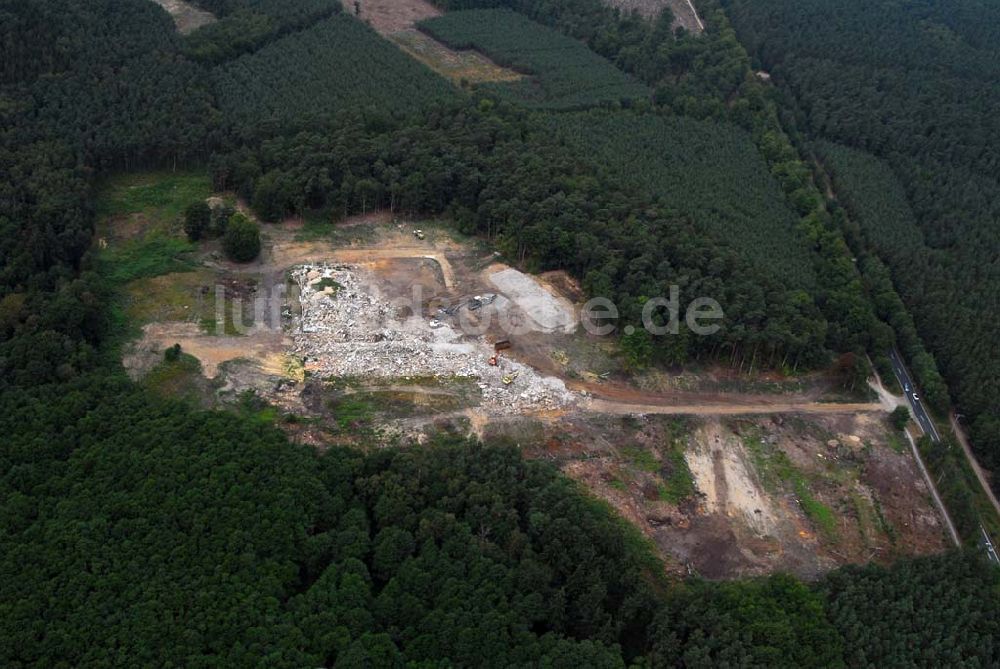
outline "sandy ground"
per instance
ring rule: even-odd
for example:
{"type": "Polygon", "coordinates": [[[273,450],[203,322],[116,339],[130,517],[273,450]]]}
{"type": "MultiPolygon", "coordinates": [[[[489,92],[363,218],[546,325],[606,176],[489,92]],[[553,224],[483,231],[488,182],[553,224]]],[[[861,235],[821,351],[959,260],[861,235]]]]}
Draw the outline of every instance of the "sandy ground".
{"type": "Polygon", "coordinates": [[[706,513],[722,513],[727,516],[739,518],[762,537],[773,533],[777,525],[769,498],[753,478],[745,450],[738,438],[722,429],[721,423],[711,421],[695,436],[695,447],[684,454],[695,481],[695,485],[704,497],[703,501],[706,513]]]}
{"type": "Polygon", "coordinates": [[[763,404],[746,404],[722,401],[718,403],[686,404],[655,404],[633,403],[595,398],[585,402],[583,406],[592,412],[626,415],[743,415],[797,413],[806,414],[852,414],[864,412],[874,412],[883,413],[885,408],[880,404],[850,403],[784,402],[776,401],[763,404]]]}
{"type": "Polygon", "coordinates": [[[263,331],[247,336],[212,336],[204,334],[197,323],[169,323],[152,323],[143,327],[143,338],[127,351],[125,365],[129,369],[142,369],[141,356],[154,355],[157,363],[161,357],[160,353],[174,344],[180,344],[184,352],[197,358],[201,362],[203,374],[209,379],[216,378],[223,363],[238,360],[247,360],[256,362],[262,369],[275,374],[285,374],[287,353],[292,341],[280,332],[263,331]]]}
{"type": "Polygon", "coordinates": [[[678,574],[698,574],[710,578],[744,577],[786,571],[811,579],[839,565],[891,561],[901,556],[938,553],[949,546],[943,526],[908,450],[897,452],[888,446],[886,421],[865,414],[792,418],[762,417],[731,419],[712,417],[683,419],[684,455],[697,489],[697,494],[675,504],[661,500],[657,493],[663,474],[636,463],[630,454],[640,447],[661,461],[664,444],[679,434],[675,418],[651,416],[612,420],[585,419],[562,425],[559,434],[548,438],[549,449],[532,455],[559,461],[564,471],[606,500],[653,541],[666,561],[678,574]],[[765,438],[767,451],[784,454],[807,483],[810,495],[831,510],[837,522],[832,534],[813,525],[790,484],[773,480],[767,485],[746,445],[748,439],[765,438]]]}
{"type": "Polygon", "coordinates": [[[674,16],[673,28],[682,27],[693,34],[699,34],[704,31],[704,25],[690,0],[607,0],[609,4],[626,12],[636,12],[647,18],[656,18],[664,8],[670,8],[674,16]]]}
{"type": "Polygon", "coordinates": [[[182,34],[186,35],[203,26],[216,21],[215,17],[210,13],[182,0],[152,0],[164,8],[173,18],[178,31],[182,34]]]}
{"type": "MultiPolygon", "coordinates": [[[[370,422],[386,439],[421,444],[432,433],[446,430],[519,444],[528,456],[551,460],[611,504],[651,539],[674,570],[717,578],[765,574],[781,569],[811,578],[836,566],[939,551],[946,545],[941,524],[910,453],[889,448],[884,415],[894,404],[882,393],[878,404],[821,402],[822,384],[797,385],[789,392],[723,392],[669,388],[654,392],[629,384],[626,375],[608,379],[585,371],[615,358],[614,346],[581,332],[533,332],[514,338],[494,368],[487,363],[500,332],[493,324],[474,334],[458,332],[458,319],[439,315],[438,303],[467,303],[472,295],[497,292],[496,301],[476,311],[462,310],[472,327],[488,323],[499,310],[557,327],[583,297],[573,280],[557,272],[535,278],[498,263],[491,250],[452,237],[448,230],[425,222],[426,240],[414,239],[414,223],[401,223],[381,214],[339,223],[330,239],[300,240],[301,222],[265,227],[265,248],[258,262],[236,266],[221,260],[207,244],[202,253],[204,281],[225,281],[281,310],[281,329],[251,329],[238,336],[209,336],[195,319],[148,323],[122,361],[136,378],[163,360],[163,350],[175,343],[200,360],[206,383],[222,405],[250,391],[287,412],[309,419],[285,426],[295,439],[318,446],[351,442],[360,432],[336,424],[337,403],[351,397],[375,404],[370,422]],[[766,486],[747,443],[762,437],[809,480],[810,493],[839,519],[835,537],[825,536],[810,522],[791,488],[766,486]],[[661,495],[673,465],[665,446],[678,440],[697,493],[674,503],[661,495]],[[398,299],[410,296],[415,285],[423,294],[411,311],[386,318],[398,299]],[[538,388],[550,382],[570,399],[553,403],[538,388]],[[276,285],[290,286],[279,306],[266,294],[276,285]],[[649,463],[636,460],[639,450],[652,454],[649,463]],[[517,373],[512,385],[501,383],[504,376],[517,373]],[[346,293],[340,293],[323,279],[334,280],[346,293]]],[[[144,309],[145,314],[181,318],[194,311],[199,292],[196,280],[187,290],[174,291],[170,310],[144,309]]]]}
{"type": "Polygon", "coordinates": [[[470,50],[454,50],[419,30],[414,29],[395,33],[389,36],[390,40],[412,57],[458,85],[481,83],[509,82],[523,79],[524,75],[513,70],[501,67],[479,52],[470,50]]]}
{"type": "MultiPolygon", "coordinates": [[[[381,34],[388,35],[414,28],[415,24],[426,19],[440,16],[443,12],[430,3],[424,0],[360,0],[360,18],[371,24],[373,28],[381,34]]],[[[346,10],[354,12],[353,0],[345,0],[344,5],[346,10]]]]}
{"type": "MultiPolygon", "coordinates": [[[[499,66],[483,55],[474,51],[459,51],[453,50],[417,29],[416,24],[423,20],[442,15],[441,11],[425,0],[360,0],[360,18],[411,56],[457,84],[506,81],[514,81],[522,78],[521,74],[499,66]]],[[[353,0],[347,0],[344,4],[348,11],[354,11],[353,0]]]]}
{"type": "Polygon", "coordinates": [[[573,332],[576,326],[576,320],[573,304],[567,299],[559,295],[533,277],[504,265],[495,265],[485,271],[487,280],[521,309],[538,329],[543,332],[573,332]]]}

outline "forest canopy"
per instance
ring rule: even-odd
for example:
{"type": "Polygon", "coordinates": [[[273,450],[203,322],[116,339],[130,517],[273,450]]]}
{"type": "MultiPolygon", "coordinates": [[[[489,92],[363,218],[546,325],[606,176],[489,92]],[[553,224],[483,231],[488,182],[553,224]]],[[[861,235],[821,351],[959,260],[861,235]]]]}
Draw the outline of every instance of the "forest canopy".
{"type": "Polygon", "coordinates": [[[833,174],[836,190],[860,225],[867,243],[889,266],[896,287],[913,316],[918,331],[941,368],[960,411],[966,415],[973,448],[991,470],[1000,467],[1000,349],[995,336],[1000,329],[1000,270],[995,260],[1000,252],[1000,179],[1000,115],[1000,8],[994,3],[971,0],[949,3],[927,0],[905,3],[851,1],[831,3],[820,0],[732,1],[726,3],[735,26],[753,54],[791,97],[795,122],[807,139],[820,141],[816,152],[833,174]]]}
{"type": "Polygon", "coordinates": [[[577,109],[601,105],[630,105],[650,98],[651,91],[576,40],[538,24],[515,12],[503,10],[471,10],[454,12],[419,23],[421,29],[454,49],[474,49],[484,53],[497,63],[529,76],[515,82],[481,85],[484,89],[533,107],[577,109]]]}
{"type": "Polygon", "coordinates": [[[600,168],[517,105],[464,95],[416,64],[403,66],[430,94],[410,111],[334,108],[329,114],[287,115],[273,105],[257,116],[246,100],[256,84],[233,68],[251,68],[313,111],[358,99],[384,99],[400,54],[326,0],[200,0],[222,20],[181,39],[165,12],[145,0],[32,0],[3,5],[0,125],[0,577],[0,662],[5,666],[209,665],[310,666],[715,666],[850,666],[958,663],[996,665],[997,575],[973,555],[953,554],[882,569],[841,570],[812,586],[784,576],[723,584],[669,581],[637,532],[547,464],[524,461],[515,448],[440,436],[425,449],[315,450],[291,443],[269,422],[202,410],[151,394],[127,378],[118,361],[114,300],[117,283],[94,254],[94,185],[118,171],[195,166],[212,173],[218,185],[247,197],[265,221],[312,207],[349,212],[376,206],[449,215],[464,231],[480,233],[527,266],[568,268],[594,292],[608,290],[634,313],[644,296],[681,275],[695,288],[723,296],[736,324],[717,339],[665,352],[673,362],[703,356],[771,354],[821,365],[832,347],[853,348],[870,324],[834,230],[816,204],[747,69],[747,56],[717,17],[704,41],[614,13],[599,2],[465,2],[507,6],[574,37],[654,90],[660,112],[735,123],[752,139],[786,195],[800,193],[816,271],[818,316],[810,299],[790,299],[711,234],[600,168]],[[344,72],[328,54],[351,45],[386,67],[344,72]],[[928,624],[918,632],[892,621],[912,609],[928,624]]]}

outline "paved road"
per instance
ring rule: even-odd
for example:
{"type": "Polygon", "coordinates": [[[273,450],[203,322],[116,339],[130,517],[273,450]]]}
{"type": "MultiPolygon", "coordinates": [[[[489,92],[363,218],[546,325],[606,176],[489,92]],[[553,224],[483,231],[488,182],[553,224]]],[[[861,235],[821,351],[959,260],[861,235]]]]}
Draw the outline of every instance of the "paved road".
{"type": "Polygon", "coordinates": [[[924,433],[931,435],[934,442],[940,442],[940,437],[932,421],[923,406],[923,399],[919,397],[919,393],[908,371],[895,350],[890,352],[889,357],[898,381],[904,389],[906,398],[917,421],[924,433]]]}
{"type": "Polygon", "coordinates": [[[982,549],[986,551],[989,560],[995,564],[1000,564],[1000,558],[995,547],[986,532],[984,527],[980,526],[981,535],[978,543],[982,549]]]}
{"type": "MultiPolygon", "coordinates": [[[[909,373],[897,352],[893,349],[889,354],[889,358],[898,381],[905,391],[905,395],[915,419],[924,433],[930,436],[933,442],[939,443],[941,439],[936,427],[924,408],[922,399],[909,373]]],[[[985,530],[981,525],[978,544],[986,553],[989,560],[995,564],[1000,565],[1000,557],[985,530]]]]}

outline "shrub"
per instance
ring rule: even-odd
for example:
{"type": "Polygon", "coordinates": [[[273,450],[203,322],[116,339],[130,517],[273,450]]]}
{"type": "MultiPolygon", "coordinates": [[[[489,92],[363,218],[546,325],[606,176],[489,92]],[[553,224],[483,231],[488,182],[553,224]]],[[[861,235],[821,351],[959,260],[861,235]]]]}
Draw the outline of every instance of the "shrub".
{"type": "Polygon", "coordinates": [[[906,406],[897,406],[890,415],[890,421],[892,425],[896,430],[901,431],[906,427],[910,419],[910,413],[906,406]]]}
{"type": "Polygon", "coordinates": [[[212,210],[206,203],[201,200],[190,205],[185,212],[184,230],[189,240],[195,242],[204,237],[210,226],[212,219],[212,210]]]}
{"type": "Polygon", "coordinates": [[[229,219],[223,240],[223,247],[227,257],[232,261],[244,263],[252,261],[259,255],[261,244],[259,226],[242,214],[236,213],[229,219]]]}

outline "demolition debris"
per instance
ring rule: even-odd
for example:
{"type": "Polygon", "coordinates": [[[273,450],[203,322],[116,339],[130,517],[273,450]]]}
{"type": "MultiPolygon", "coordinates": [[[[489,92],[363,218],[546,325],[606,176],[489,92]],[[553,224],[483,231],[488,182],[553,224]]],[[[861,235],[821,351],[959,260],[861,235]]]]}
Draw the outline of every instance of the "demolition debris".
{"type": "MultiPolygon", "coordinates": [[[[429,318],[420,309],[395,304],[382,293],[372,272],[359,265],[303,265],[292,270],[292,276],[300,290],[301,313],[292,323],[293,352],[303,360],[307,371],[320,378],[346,377],[375,378],[425,377],[475,379],[482,393],[482,406],[498,414],[510,414],[564,407],[575,400],[560,379],[541,376],[530,367],[498,355],[510,342],[496,348],[480,336],[469,336],[455,329],[447,319],[454,311],[429,318]]],[[[497,295],[478,295],[459,306],[488,315],[485,311],[510,305],[509,301],[496,299],[497,295]]]]}

